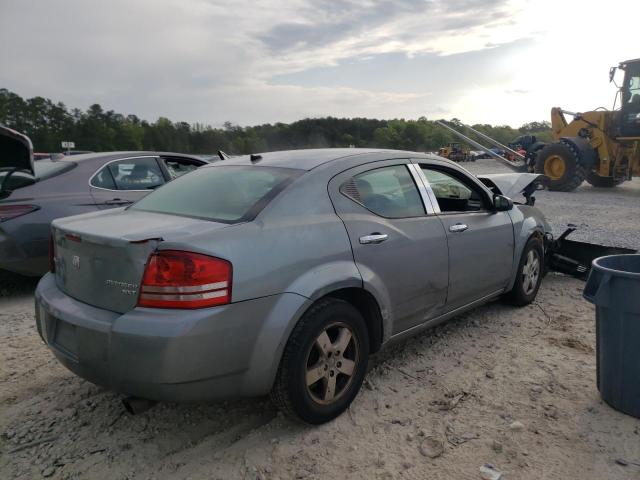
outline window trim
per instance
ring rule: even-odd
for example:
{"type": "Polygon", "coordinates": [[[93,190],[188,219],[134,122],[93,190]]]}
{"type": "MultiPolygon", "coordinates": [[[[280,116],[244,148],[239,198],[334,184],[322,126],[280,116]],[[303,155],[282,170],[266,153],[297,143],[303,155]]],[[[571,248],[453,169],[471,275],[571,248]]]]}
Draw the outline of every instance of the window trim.
{"type": "Polygon", "coordinates": [[[463,173],[451,168],[444,166],[431,164],[420,162],[416,166],[419,173],[424,182],[429,197],[433,204],[436,214],[441,215],[480,214],[493,213],[493,211],[489,206],[493,205],[491,199],[484,188],[479,185],[474,181],[463,173]],[[441,211],[439,204],[430,183],[423,170],[423,166],[430,169],[444,173],[463,183],[468,188],[477,192],[482,196],[485,207],[479,210],[467,211],[462,210],[450,211],[441,211]],[[462,176],[464,180],[460,178],[462,176]]]}
{"type": "Polygon", "coordinates": [[[395,220],[417,218],[422,218],[431,215],[435,213],[428,203],[426,202],[421,190],[420,185],[412,168],[412,163],[401,162],[401,163],[379,166],[365,170],[359,172],[349,176],[346,180],[341,183],[338,188],[338,192],[345,197],[378,217],[390,220],[395,220]],[[422,203],[423,213],[419,215],[396,217],[389,217],[373,211],[361,202],[345,193],[343,190],[344,185],[350,181],[354,180],[358,176],[375,170],[379,170],[392,167],[403,166],[407,169],[409,176],[412,180],[420,198],[422,203]]]}
{"type": "MultiPolygon", "coordinates": [[[[140,155],[142,156],[127,157],[115,159],[109,161],[101,165],[90,177],[88,183],[89,187],[92,188],[104,191],[113,192],[150,192],[154,190],[148,189],[132,190],[109,189],[101,187],[96,186],[91,183],[96,175],[104,168],[105,168],[112,163],[117,162],[129,160],[135,160],[145,158],[151,158],[155,160],[162,174],[164,180],[164,184],[168,183],[166,177],[162,167],[158,161],[159,156],[155,155],[140,155]]],[[[112,173],[110,171],[110,174],[114,180],[114,184],[117,188],[117,183],[116,183],[112,173]]]]}

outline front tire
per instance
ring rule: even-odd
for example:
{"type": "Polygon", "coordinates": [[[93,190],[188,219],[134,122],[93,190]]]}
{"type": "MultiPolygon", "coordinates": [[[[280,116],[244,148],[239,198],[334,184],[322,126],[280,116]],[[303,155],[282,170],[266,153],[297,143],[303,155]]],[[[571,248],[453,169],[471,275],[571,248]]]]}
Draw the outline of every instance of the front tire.
{"type": "Polygon", "coordinates": [[[572,146],[565,143],[554,143],[545,146],[539,150],[536,158],[535,169],[535,173],[544,174],[547,179],[547,186],[549,190],[569,192],[575,190],[584,181],[586,174],[585,168],[581,165],[578,153],[572,146]]]}
{"type": "Polygon", "coordinates": [[[516,306],[524,306],[530,304],[535,299],[541,283],[543,272],[544,252],[542,242],[537,238],[533,237],[528,240],[523,251],[518,267],[517,274],[512,290],[505,295],[505,300],[509,303],[516,306]]]}
{"type": "Polygon", "coordinates": [[[346,410],[360,390],[367,369],[369,349],[369,339],[365,322],[362,316],[352,305],[339,299],[327,298],[316,303],[305,313],[292,332],[285,348],[271,394],[272,401],[287,415],[311,424],[320,424],[332,420],[346,410]]]}

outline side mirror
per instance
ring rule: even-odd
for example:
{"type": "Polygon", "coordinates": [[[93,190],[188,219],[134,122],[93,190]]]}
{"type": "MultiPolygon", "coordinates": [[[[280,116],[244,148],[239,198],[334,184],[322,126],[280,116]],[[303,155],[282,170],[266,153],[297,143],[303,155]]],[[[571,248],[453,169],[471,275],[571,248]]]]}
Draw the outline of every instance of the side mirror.
{"type": "Polygon", "coordinates": [[[494,195],[493,199],[494,209],[496,211],[508,211],[513,209],[513,201],[507,197],[500,195],[494,195]]]}
{"type": "Polygon", "coordinates": [[[614,79],[615,74],[617,69],[617,67],[611,67],[609,71],[609,82],[611,83],[614,79]]]}

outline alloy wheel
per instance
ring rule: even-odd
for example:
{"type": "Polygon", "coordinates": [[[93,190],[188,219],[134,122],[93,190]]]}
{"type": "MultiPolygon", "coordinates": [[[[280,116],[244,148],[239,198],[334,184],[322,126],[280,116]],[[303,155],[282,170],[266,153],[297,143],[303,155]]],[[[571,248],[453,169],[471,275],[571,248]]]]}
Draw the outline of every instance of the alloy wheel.
{"type": "Polygon", "coordinates": [[[530,295],[535,289],[538,283],[540,272],[540,260],[538,252],[534,249],[531,249],[528,253],[521,272],[522,278],[522,287],[525,295],[530,295]]]}
{"type": "Polygon", "coordinates": [[[359,358],[359,342],[350,327],[344,323],[338,322],[331,324],[322,330],[311,346],[306,358],[306,367],[305,380],[308,393],[315,402],[325,405],[333,403],[348,391],[358,366],[359,358]]]}

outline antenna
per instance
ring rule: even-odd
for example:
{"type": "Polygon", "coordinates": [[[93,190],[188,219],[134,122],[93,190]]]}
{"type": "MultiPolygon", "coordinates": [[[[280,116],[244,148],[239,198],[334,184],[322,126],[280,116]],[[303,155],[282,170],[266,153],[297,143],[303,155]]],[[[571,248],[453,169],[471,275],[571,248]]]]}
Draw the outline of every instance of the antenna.
{"type": "Polygon", "coordinates": [[[217,153],[218,157],[219,155],[220,160],[227,160],[231,157],[221,150],[218,150],[217,153]]]}

